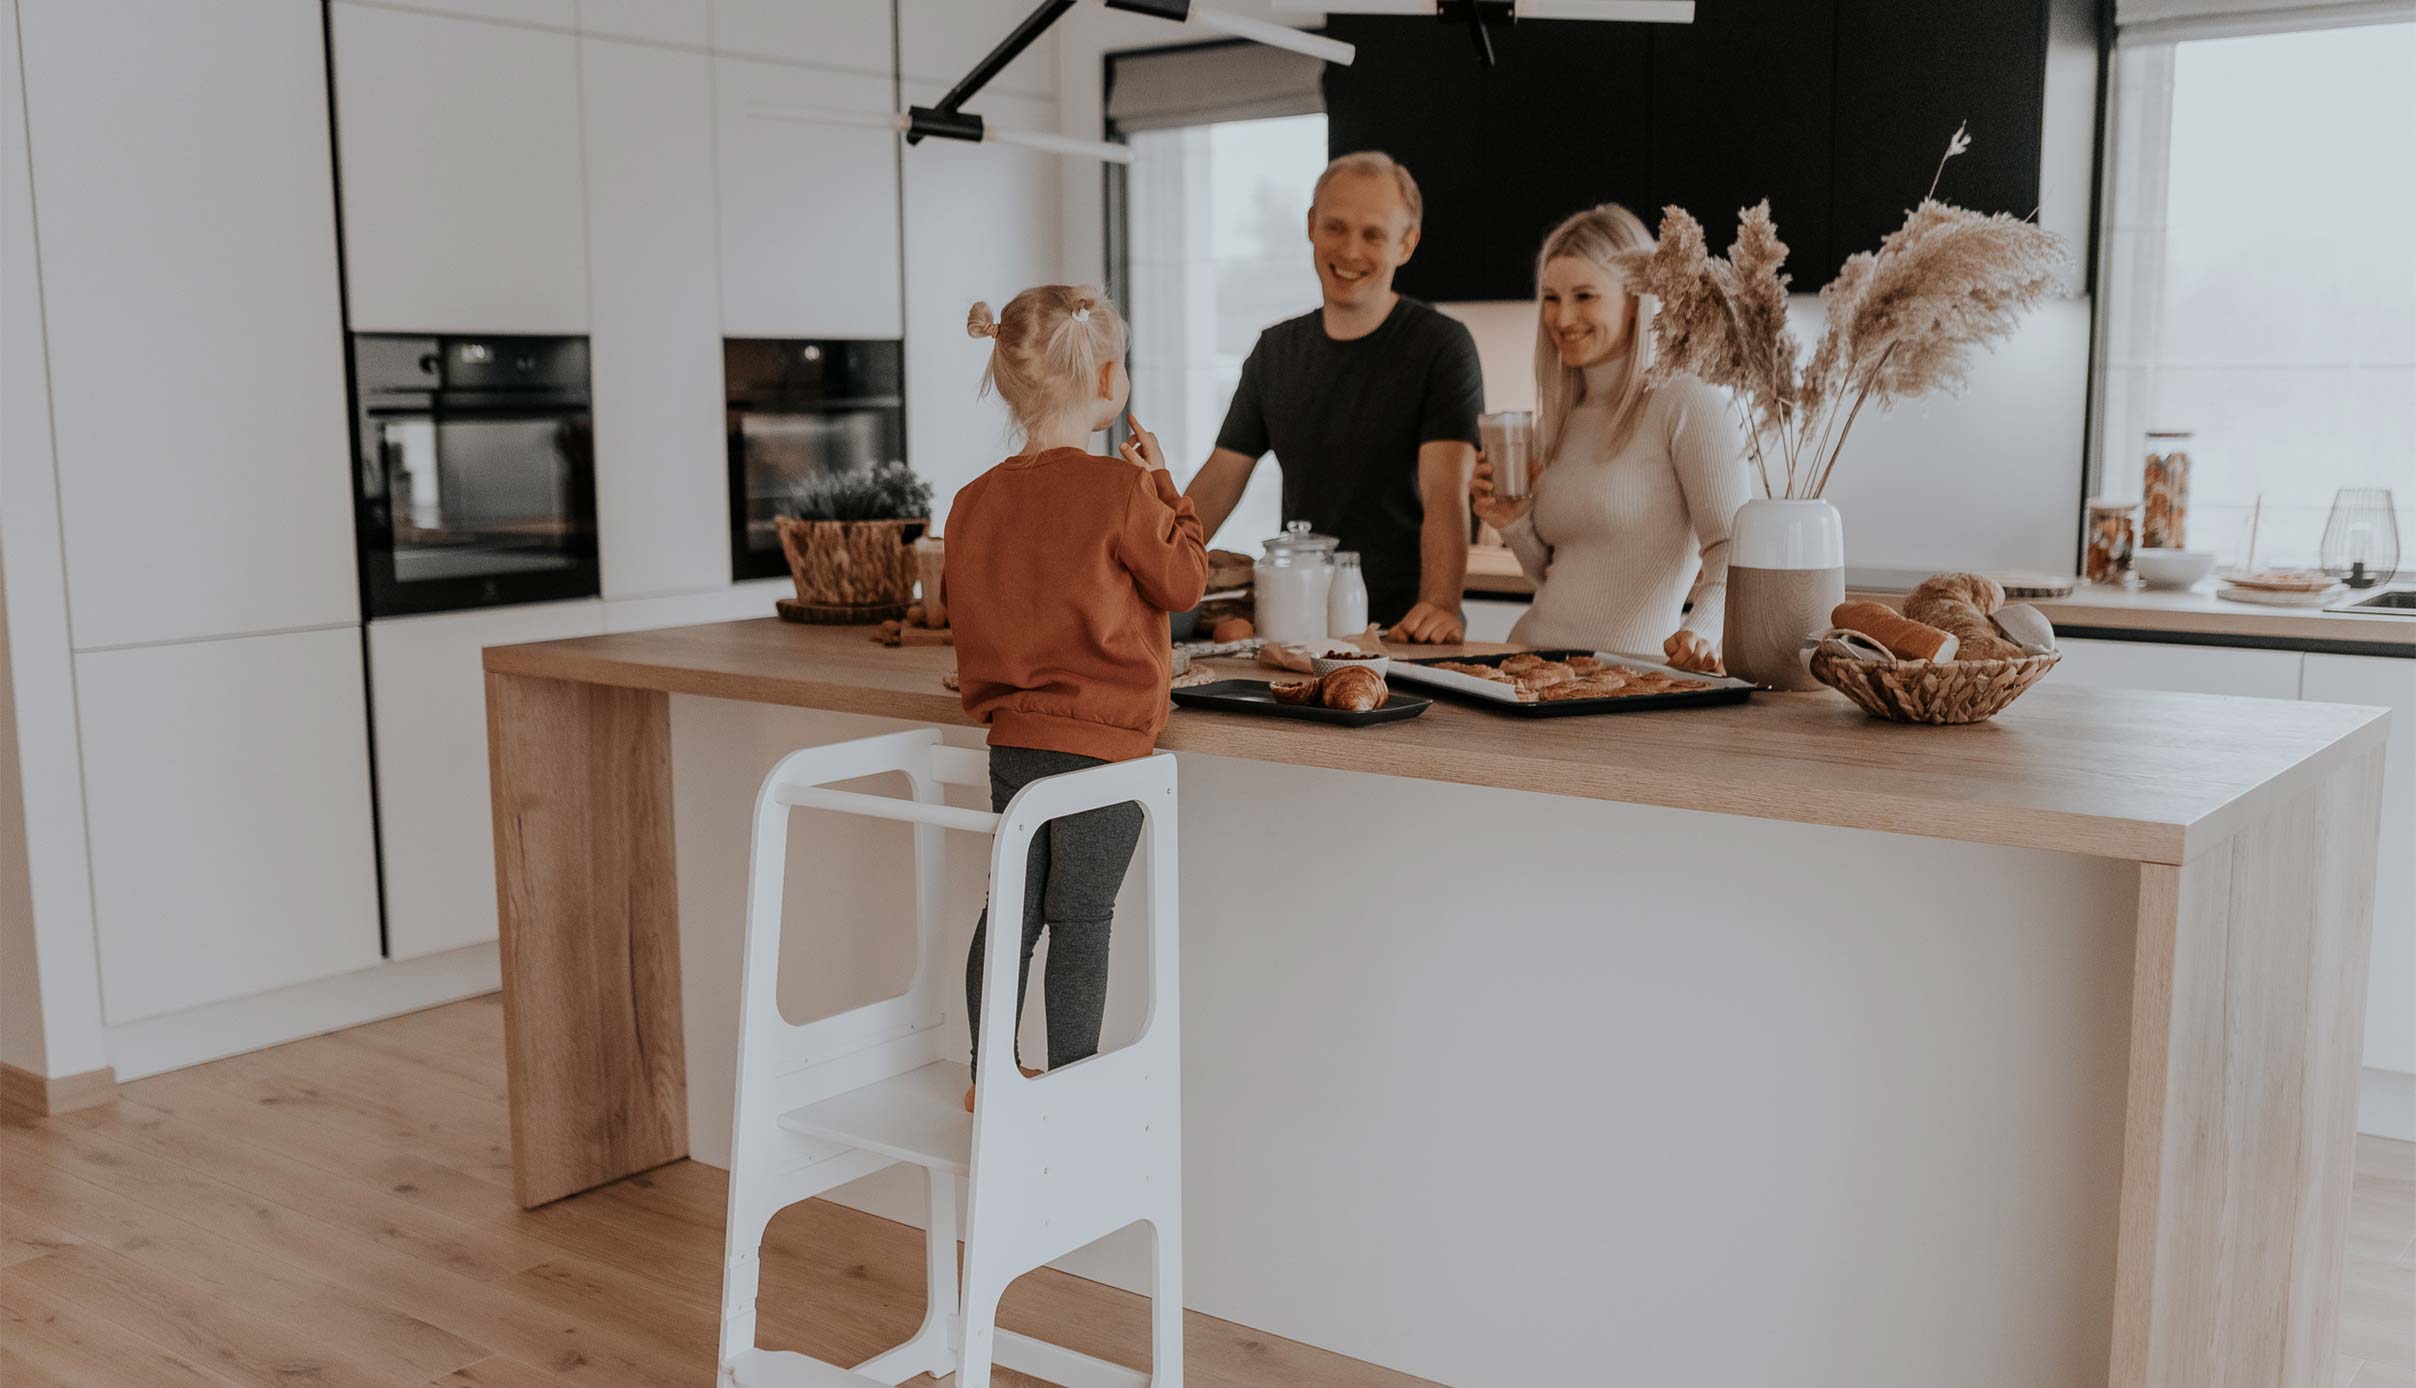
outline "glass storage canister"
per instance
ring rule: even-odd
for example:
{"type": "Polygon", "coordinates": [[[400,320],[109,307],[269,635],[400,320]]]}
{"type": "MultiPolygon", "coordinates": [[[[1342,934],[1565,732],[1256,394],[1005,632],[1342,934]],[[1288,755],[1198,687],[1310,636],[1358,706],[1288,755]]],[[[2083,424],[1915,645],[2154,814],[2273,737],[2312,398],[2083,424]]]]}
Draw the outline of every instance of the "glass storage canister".
{"type": "Polygon", "coordinates": [[[1320,642],[1327,633],[1328,599],[1333,573],[1333,556],[1339,543],[1334,537],[1312,533],[1309,521],[1288,522],[1285,533],[1264,542],[1264,552],[1254,565],[1253,582],[1256,634],[1266,640],[1290,643],[1320,642]]]}
{"type": "Polygon", "coordinates": [[[2152,430],[2147,433],[2148,446],[2144,465],[2142,518],[2139,529],[2139,545],[2146,548],[2185,549],[2191,461],[2188,450],[2194,433],[2187,430],[2152,430]]]}
{"type": "Polygon", "coordinates": [[[2135,541],[2133,513],[2138,509],[2134,503],[2099,500],[2088,504],[2088,530],[2084,577],[2092,584],[2118,586],[2124,583],[2135,541]]]}

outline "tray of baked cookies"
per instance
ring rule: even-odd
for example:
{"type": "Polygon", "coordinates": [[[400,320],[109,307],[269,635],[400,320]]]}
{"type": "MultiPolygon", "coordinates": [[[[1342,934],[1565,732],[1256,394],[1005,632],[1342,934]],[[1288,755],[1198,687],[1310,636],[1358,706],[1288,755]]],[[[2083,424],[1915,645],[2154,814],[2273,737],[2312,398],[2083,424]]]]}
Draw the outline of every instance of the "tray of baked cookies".
{"type": "Polygon", "coordinates": [[[1732,704],[1747,700],[1755,686],[1740,679],[1685,671],[1606,651],[1551,650],[1480,656],[1407,660],[1396,657],[1391,663],[1392,676],[1431,687],[1438,692],[1517,716],[1546,717],[1635,712],[1732,704]]]}

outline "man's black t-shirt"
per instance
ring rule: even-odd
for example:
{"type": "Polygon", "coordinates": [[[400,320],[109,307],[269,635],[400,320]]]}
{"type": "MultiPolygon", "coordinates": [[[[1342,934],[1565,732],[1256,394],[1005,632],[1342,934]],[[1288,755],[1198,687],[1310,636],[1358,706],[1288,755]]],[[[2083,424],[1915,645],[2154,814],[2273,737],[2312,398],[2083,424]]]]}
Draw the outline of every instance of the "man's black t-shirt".
{"type": "Polygon", "coordinates": [[[1361,555],[1372,620],[1390,625],[1417,603],[1423,507],[1416,478],[1419,445],[1437,440],[1476,443],[1482,400],[1481,368],[1473,339],[1464,325],[1420,301],[1402,297],[1378,329],[1361,338],[1338,342],[1326,334],[1319,309],[1264,329],[1246,360],[1216,445],[1256,459],[1272,449],[1282,468],[1283,519],[1306,521],[1361,555]]]}

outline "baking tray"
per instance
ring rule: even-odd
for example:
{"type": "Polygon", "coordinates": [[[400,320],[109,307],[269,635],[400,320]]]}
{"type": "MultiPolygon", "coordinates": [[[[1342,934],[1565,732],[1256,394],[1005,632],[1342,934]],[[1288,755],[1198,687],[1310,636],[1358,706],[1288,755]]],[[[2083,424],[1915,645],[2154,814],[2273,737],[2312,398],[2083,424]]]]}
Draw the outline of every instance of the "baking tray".
{"type": "Polygon", "coordinates": [[[1335,710],[1316,705],[1281,704],[1273,698],[1269,682],[1244,679],[1229,679],[1192,687],[1174,689],[1170,694],[1177,706],[1275,716],[1356,727],[1415,718],[1432,705],[1432,699],[1394,692],[1380,708],[1364,711],[1335,710]]]}
{"type": "Polygon", "coordinates": [[[1456,698],[1515,716],[1535,718],[1619,713],[1726,705],[1747,701],[1755,686],[1743,680],[1688,671],[1615,653],[1569,649],[1506,653],[1496,655],[1392,660],[1390,677],[1422,684],[1456,698]],[[1433,667],[1444,661],[1492,666],[1519,654],[1532,654],[1555,661],[1577,656],[1589,656],[1623,668],[1664,673],[1712,684],[1713,688],[1660,694],[1549,701],[1520,702],[1505,685],[1433,667]]]}

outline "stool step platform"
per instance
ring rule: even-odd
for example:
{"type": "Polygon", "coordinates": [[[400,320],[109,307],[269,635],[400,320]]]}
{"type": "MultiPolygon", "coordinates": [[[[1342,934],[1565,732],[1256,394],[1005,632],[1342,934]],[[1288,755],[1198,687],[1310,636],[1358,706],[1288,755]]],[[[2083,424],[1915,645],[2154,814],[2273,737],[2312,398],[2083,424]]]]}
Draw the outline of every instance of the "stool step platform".
{"type": "Polygon", "coordinates": [[[869,1377],[793,1352],[752,1348],[723,1365],[718,1388],[882,1388],[884,1381],[869,1377]]]}
{"type": "Polygon", "coordinates": [[[833,1141],[939,1171],[969,1175],[974,1116],[964,1109],[963,1095],[972,1081],[969,1066],[943,1060],[780,1114],[778,1125],[788,1132],[833,1141]]]}

